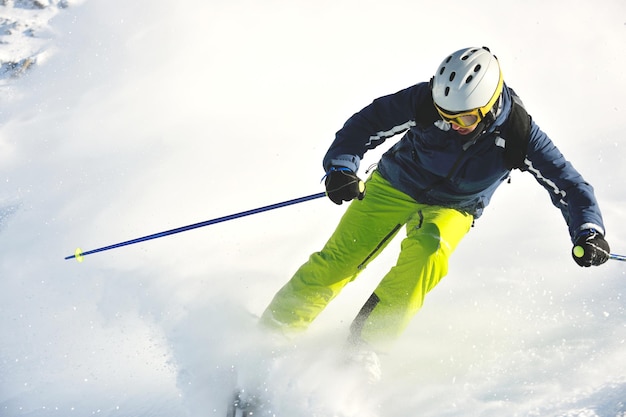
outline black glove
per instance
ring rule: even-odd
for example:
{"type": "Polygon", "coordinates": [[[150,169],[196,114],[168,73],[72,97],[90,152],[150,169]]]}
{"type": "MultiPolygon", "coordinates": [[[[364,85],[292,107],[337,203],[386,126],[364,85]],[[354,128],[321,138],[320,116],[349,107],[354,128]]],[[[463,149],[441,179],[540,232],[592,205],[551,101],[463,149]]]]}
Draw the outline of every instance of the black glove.
{"type": "Polygon", "coordinates": [[[362,200],[365,195],[365,183],[361,180],[348,168],[334,167],[330,169],[325,178],[326,194],[335,204],[341,205],[343,201],[349,201],[355,198],[362,200]]]}
{"type": "Polygon", "coordinates": [[[576,263],[580,266],[585,267],[601,265],[609,259],[610,251],[609,245],[602,234],[593,229],[589,229],[581,232],[576,239],[572,251],[572,255],[576,263]]]}

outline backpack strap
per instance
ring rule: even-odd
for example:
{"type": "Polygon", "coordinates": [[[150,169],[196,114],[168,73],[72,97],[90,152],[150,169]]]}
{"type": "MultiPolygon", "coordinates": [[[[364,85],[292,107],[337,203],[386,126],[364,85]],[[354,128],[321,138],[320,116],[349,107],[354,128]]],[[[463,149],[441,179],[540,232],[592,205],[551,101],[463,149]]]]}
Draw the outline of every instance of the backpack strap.
{"type": "Polygon", "coordinates": [[[508,118],[500,133],[504,140],[504,158],[508,169],[515,169],[526,170],[526,166],[524,162],[526,158],[530,136],[531,122],[532,118],[526,111],[520,98],[511,91],[512,103],[511,113],[508,118]]]}

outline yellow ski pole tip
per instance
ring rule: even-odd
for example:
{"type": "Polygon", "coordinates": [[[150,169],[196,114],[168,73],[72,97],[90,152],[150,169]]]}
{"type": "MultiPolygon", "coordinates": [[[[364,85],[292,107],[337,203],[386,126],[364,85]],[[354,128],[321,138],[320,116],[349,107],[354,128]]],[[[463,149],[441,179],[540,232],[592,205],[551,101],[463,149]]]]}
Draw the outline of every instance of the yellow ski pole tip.
{"type": "Polygon", "coordinates": [[[77,248],[74,254],[75,259],[80,263],[81,262],[85,259],[84,258],[82,254],[83,253],[81,249],[79,248],[77,248]]]}
{"type": "Polygon", "coordinates": [[[573,250],[573,254],[578,258],[581,258],[583,255],[584,257],[584,249],[580,246],[575,246],[573,250]]]}

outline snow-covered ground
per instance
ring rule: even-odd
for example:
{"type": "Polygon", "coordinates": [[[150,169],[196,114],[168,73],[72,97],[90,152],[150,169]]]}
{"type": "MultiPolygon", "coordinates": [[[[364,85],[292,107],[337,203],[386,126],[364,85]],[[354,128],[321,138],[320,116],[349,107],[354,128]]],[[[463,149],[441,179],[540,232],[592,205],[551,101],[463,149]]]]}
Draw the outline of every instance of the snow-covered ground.
{"type": "MultiPolygon", "coordinates": [[[[263,379],[276,416],[309,416],[324,405],[342,406],[346,415],[376,411],[378,415],[465,416],[626,417],[626,263],[611,261],[601,268],[581,269],[569,258],[570,245],[564,222],[546,194],[528,175],[513,173],[512,184],[503,186],[453,258],[448,277],[436,288],[397,346],[383,359],[383,382],[367,396],[355,388],[355,380],[333,369],[333,360],[353,316],[397,255],[397,244],[389,248],[338,298],[281,361],[272,362],[261,348],[254,318],[299,265],[325,242],[344,209],[322,199],[86,257],[83,263],[63,260],[79,246],[85,250],[321,191],[321,159],[334,134],[346,118],[376,97],[427,79],[445,54],[468,45],[489,45],[501,60],[506,80],[520,94],[531,114],[596,189],[614,252],[626,254],[624,166],[626,5],[622,0],[553,2],[549,1],[423,2],[407,1],[246,1],[86,0],[4,0],[0,10],[0,416],[223,416],[234,365],[251,379],[263,379]]],[[[364,168],[377,160],[378,149],[363,162],[364,168]]]]}

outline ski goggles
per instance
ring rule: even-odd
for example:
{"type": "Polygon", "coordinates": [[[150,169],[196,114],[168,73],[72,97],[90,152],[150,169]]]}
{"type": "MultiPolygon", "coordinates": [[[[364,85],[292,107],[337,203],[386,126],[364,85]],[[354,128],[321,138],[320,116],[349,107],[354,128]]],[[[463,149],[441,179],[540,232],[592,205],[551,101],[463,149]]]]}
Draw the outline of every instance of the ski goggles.
{"type": "Polygon", "coordinates": [[[481,111],[481,109],[475,109],[468,112],[456,113],[450,113],[442,109],[435,105],[439,114],[443,120],[449,123],[452,123],[463,128],[470,128],[475,126],[484,118],[484,114],[481,111]]]}

